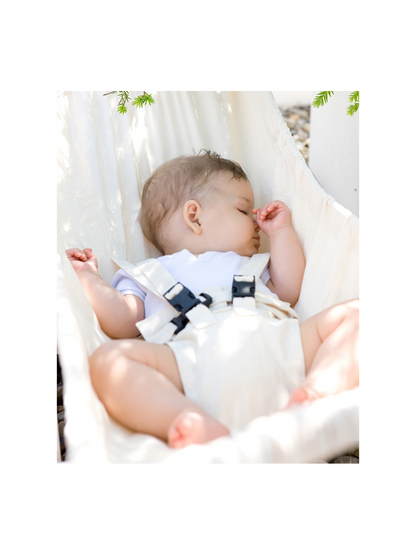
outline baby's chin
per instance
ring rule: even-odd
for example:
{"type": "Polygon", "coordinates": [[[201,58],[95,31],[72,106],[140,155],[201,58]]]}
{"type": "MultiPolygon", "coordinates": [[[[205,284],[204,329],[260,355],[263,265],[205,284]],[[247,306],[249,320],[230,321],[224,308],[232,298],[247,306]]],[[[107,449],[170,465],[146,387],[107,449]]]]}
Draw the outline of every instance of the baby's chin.
{"type": "Polygon", "coordinates": [[[215,248],[209,249],[218,252],[233,252],[241,256],[246,256],[250,257],[257,254],[260,246],[257,242],[252,242],[256,244],[241,246],[235,245],[234,248],[229,245],[225,246],[224,245],[219,248],[215,248]]]}
{"type": "Polygon", "coordinates": [[[236,253],[242,256],[246,256],[250,257],[258,253],[259,247],[255,246],[257,247],[248,247],[240,249],[235,250],[236,253]]]}

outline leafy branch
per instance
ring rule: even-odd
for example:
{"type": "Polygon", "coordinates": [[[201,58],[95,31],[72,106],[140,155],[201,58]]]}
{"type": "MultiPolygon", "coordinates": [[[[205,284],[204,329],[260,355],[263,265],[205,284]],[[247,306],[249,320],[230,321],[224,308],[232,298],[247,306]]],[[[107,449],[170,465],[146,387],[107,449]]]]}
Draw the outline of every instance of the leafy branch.
{"type": "MultiPolygon", "coordinates": [[[[116,94],[120,97],[118,105],[118,112],[122,114],[126,114],[127,110],[126,104],[130,101],[131,97],[130,96],[129,91],[112,91],[102,95],[105,96],[111,94],[116,94]]],[[[133,100],[132,104],[138,108],[143,108],[146,104],[150,105],[155,103],[155,102],[151,94],[149,94],[144,91],[143,94],[138,96],[133,100]]]]}
{"type": "Polygon", "coordinates": [[[146,104],[150,105],[154,103],[156,103],[155,102],[151,94],[144,92],[142,96],[138,96],[133,100],[132,104],[137,107],[140,108],[144,107],[146,104]]]}
{"type": "Polygon", "coordinates": [[[353,91],[349,96],[350,105],[347,110],[347,114],[351,116],[358,110],[359,106],[359,91],[353,91]]]}
{"type": "MultiPolygon", "coordinates": [[[[322,107],[326,103],[327,103],[329,99],[334,93],[333,91],[320,91],[316,96],[313,102],[312,101],[312,106],[317,108],[322,107]]],[[[347,115],[352,116],[358,110],[359,106],[359,91],[353,91],[349,96],[350,105],[347,109],[347,115]]]]}
{"type": "Polygon", "coordinates": [[[320,91],[316,96],[313,102],[312,101],[312,106],[317,108],[321,107],[326,103],[327,103],[329,99],[334,93],[333,91],[320,91]]]}

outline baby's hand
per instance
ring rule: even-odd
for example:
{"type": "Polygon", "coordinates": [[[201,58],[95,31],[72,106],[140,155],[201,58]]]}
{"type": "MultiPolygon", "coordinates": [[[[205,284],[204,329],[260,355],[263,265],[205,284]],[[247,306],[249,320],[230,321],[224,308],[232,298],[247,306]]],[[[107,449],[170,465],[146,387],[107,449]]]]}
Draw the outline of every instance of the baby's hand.
{"type": "Polygon", "coordinates": [[[84,270],[92,270],[98,274],[98,264],[96,256],[93,253],[91,248],[87,248],[83,250],[76,248],[66,250],[66,253],[75,271],[78,272],[84,270]]]}
{"type": "Polygon", "coordinates": [[[291,214],[289,209],[283,202],[275,200],[268,203],[260,209],[253,209],[253,212],[256,216],[256,221],[261,230],[269,237],[276,231],[284,227],[291,225],[291,214]]]}

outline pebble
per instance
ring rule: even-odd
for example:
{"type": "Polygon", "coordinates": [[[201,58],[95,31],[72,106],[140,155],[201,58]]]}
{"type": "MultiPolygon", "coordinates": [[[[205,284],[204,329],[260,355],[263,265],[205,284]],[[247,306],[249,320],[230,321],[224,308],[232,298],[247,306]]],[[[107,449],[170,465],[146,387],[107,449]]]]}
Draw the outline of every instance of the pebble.
{"type": "Polygon", "coordinates": [[[309,145],[310,123],[310,106],[304,106],[298,105],[282,109],[281,111],[283,118],[288,126],[295,141],[297,147],[308,164],[309,157],[309,145]]]}

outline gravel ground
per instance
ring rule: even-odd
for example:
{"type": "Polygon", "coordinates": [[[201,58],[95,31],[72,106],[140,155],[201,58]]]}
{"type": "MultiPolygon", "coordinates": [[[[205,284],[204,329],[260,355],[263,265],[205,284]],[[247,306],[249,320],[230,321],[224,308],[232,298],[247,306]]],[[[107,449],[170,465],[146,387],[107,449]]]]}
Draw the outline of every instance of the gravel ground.
{"type": "Polygon", "coordinates": [[[309,159],[310,123],[310,105],[302,106],[298,105],[281,110],[283,117],[291,132],[291,133],[295,140],[296,145],[308,164],[309,159]]]}

